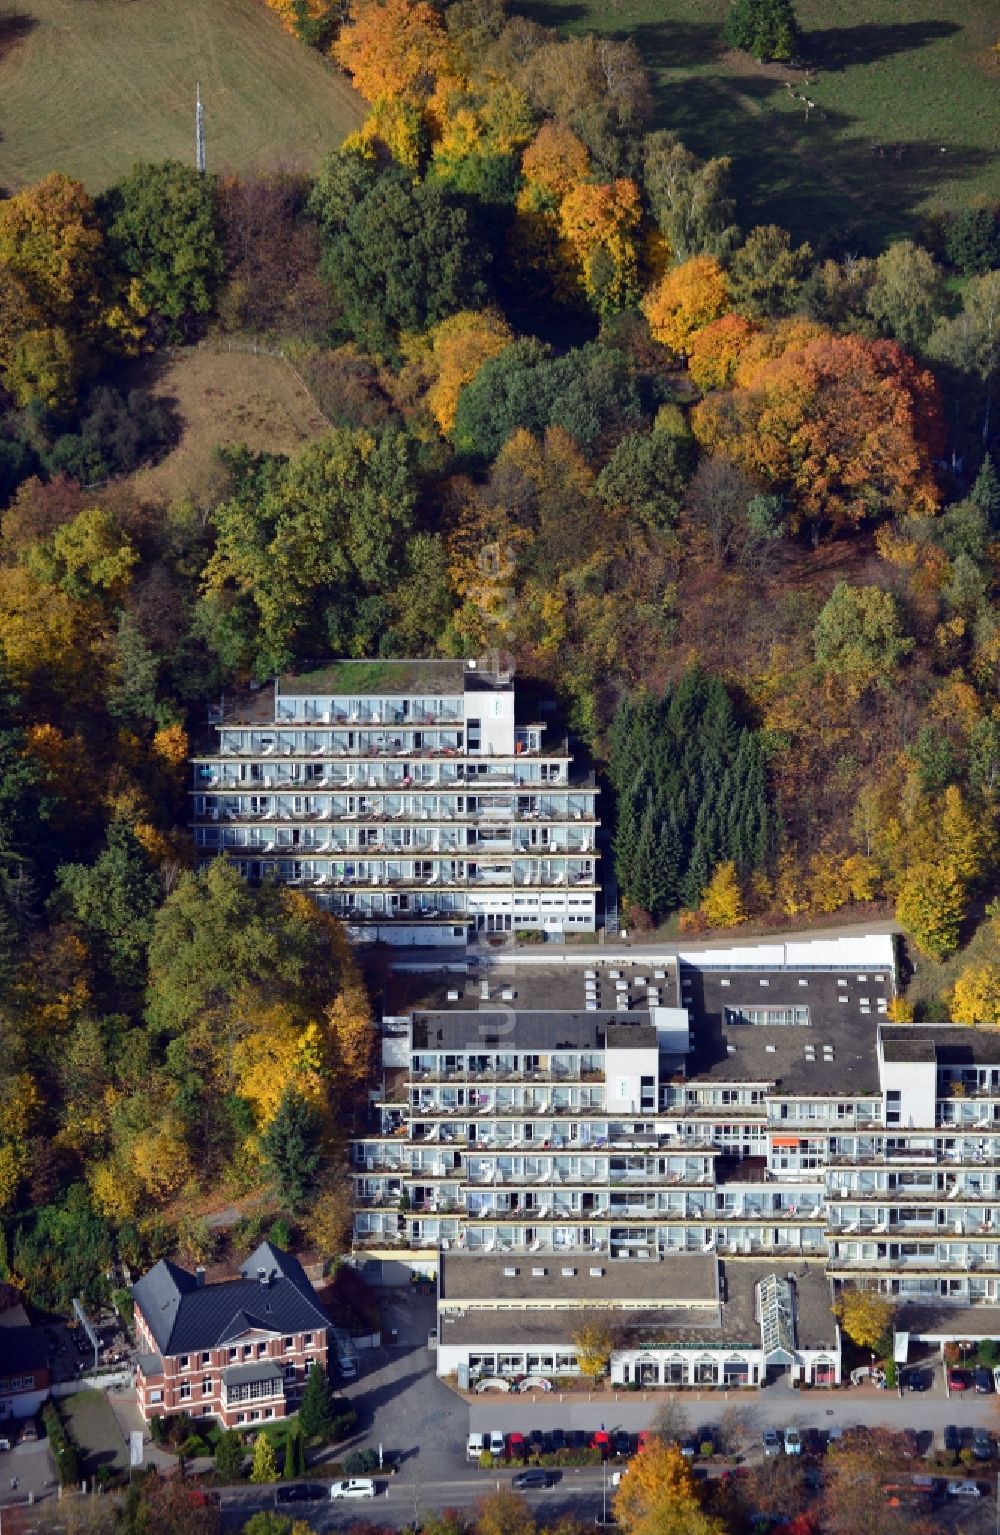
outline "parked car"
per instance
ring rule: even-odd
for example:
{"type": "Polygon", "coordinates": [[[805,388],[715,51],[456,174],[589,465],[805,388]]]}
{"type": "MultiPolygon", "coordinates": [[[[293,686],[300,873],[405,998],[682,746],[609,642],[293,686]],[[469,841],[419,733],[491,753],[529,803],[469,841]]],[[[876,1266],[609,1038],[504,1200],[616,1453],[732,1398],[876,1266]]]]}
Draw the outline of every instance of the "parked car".
{"type": "Polygon", "coordinates": [[[612,1444],[615,1455],[625,1459],[631,1454],[632,1442],[630,1434],[624,1428],[613,1431],[612,1438],[612,1444]]]}
{"type": "Polygon", "coordinates": [[[947,1452],[958,1454],[961,1449],[961,1436],[958,1428],[954,1425],[947,1425],[943,1432],[943,1438],[944,1448],[947,1452]]]}
{"type": "Polygon", "coordinates": [[[345,1356],[337,1359],[337,1368],[340,1378],[344,1380],[352,1380],[356,1379],[358,1374],[357,1361],[352,1357],[345,1356]]]}
{"type": "Polygon", "coordinates": [[[477,1462],[485,1449],[488,1447],[485,1436],[481,1433],[470,1433],[467,1440],[467,1460],[477,1462]]]}
{"type": "Polygon", "coordinates": [[[810,1456],[820,1456],[823,1452],[823,1444],[820,1430],[816,1427],[807,1427],[802,1432],[802,1441],[803,1453],[810,1456]]]}
{"type": "Polygon", "coordinates": [[[309,1483],[293,1483],[276,1488],[274,1497],[275,1505],[278,1509],[284,1505],[322,1500],[325,1496],[325,1489],[321,1485],[309,1483]]]}
{"type": "Polygon", "coordinates": [[[567,1435],[568,1448],[575,1450],[587,1449],[588,1445],[588,1437],[585,1431],[581,1430],[570,1430],[567,1435]]]}
{"type": "Polygon", "coordinates": [[[973,1432],[972,1450],[974,1458],[979,1461],[990,1461],[993,1456],[993,1440],[988,1430],[978,1426],[973,1432]]]}
{"type": "Polygon", "coordinates": [[[714,1454],[716,1447],[716,1431],[711,1425],[704,1425],[696,1429],[693,1436],[700,1455],[703,1445],[711,1446],[710,1453],[714,1454]]]}
{"type": "Polygon", "coordinates": [[[981,1366],[974,1370],[973,1378],[975,1391],[979,1394],[988,1394],[992,1392],[993,1386],[993,1379],[991,1369],[981,1366]]]}
{"type": "Polygon", "coordinates": [[[947,1491],[950,1496],[979,1499],[982,1495],[979,1486],[974,1481],[968,1480],[957,1482],[949,1482],[947,1491]]]}
{"type": "Polygon", "coordinates": [[[697,1453],[697,1445],[693,1435],[685,1435],[679,1441],[679,1445],[682,1456],[686,1459],[693,1460],[697,1453]]]}
{"type": "Polygon", "coordinates": [[[12,1442],[11,1438],[6,1436],[0,1437],[0,1453],[4,1453],[9,1452],[12,1448],[12,1442]]]}
{"type": "Polygon", "coordinates": [[[655,1435],[649,1430],[640,1430],[638,1435],[637,1448],[637,1453],[641,1453],[646,1450],[654,1439],[655,1435]]]}
{"type": "Polygon", "coordinates": [[[763,1452],[765,1457],[777,1456],[781,1452],[782,1442],[777,1430],[773,1428],[768,1428],[763,1431],[762,1442],[763,1452]]]}
{"type": "Polygon", "coordinates": [[[333,1482],[330,1487],[330,1500],[367,1498],[375,1498],[375,1482],[370,1479],[358,1478],[333,1482]]]}
{"type": "Polygon", "coordinates": [[[603,1460],[608,1459],[611,1453],[611,1442],[610,1435],[604,1430],[599,1430],[593,1434],[589,1447],[599,1449],[603,1460]]]}
{"type": "Polygon", "coordinates": [[[531,1453],[539,1454],[548,1453],[550,1444],[549,1436],[540,1429],[536,1428],[529,1433],[528,1442],[531,1453]]]}
{"type": "Polygon", "coordinates": [[[845,1431],[843,1427],[839,1425],[833,1425],[827,1432],[827,1450],[834,1450],[842,1443],[845,1431]]]}
{"type": "Polygon", "coordinates": [[[930,1389],[931,1379],[929,1372],[918,1368],[908,1372],[906,1379],[906,1386],[909,1391],[922,1393],[930,1389]]]}
{"type": "Polygon", "coordinates": [[[966,1372],[960,1369],[949,1369],[947,1376],[948,1389],[953,1392],[963,1392],[967,1390],[969,1385],[969,1381],[966,1372]]]}
{"type": "Polygon", "coordinates": [[[553,1478],[551,1473],[542,1468],[530,1468],[516,1474],[513,1479],[512,1485],[515,1490],[546,1489],[553,1485],[553,1478]]]}
{"type": "Polygon", "coordinates": [[[560,1428],[557,1428],[550,1431],[549,1439],[552,1452],[556,1453],[567,1448],[567,1437],[565,1431],[560,1428]]]}
{"type": "Polygon", "coordinates": [[[800,1455],[802,1450],[802,1440],[798,1429],[793,1426],[787,1426],[784,1431],[784,1450],[787,1455],[800,1455]]]}
{"type": "Polygon", "coordinates": [[[511,1432],[507,1439],[507,1448],[509,1459],[513,1461],[526,1462],[528,1455],[528,1445],[523,1434],[519,1432],[511,1432]]]}
{"type": "Polygon", "coordinates": [[[500,1431],[491,1431],[489,1435],[489,1449],[496,1459],[503,1459],[506,1455],[506,1442],[504,1434],[500,1431]]]}

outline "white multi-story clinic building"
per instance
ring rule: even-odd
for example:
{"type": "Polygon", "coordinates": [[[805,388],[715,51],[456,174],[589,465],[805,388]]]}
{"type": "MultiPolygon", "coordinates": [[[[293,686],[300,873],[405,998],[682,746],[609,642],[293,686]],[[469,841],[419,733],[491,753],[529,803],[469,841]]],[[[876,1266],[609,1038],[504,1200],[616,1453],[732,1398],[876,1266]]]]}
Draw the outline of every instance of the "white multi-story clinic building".
{"type": "Polygon", "coordinates": [[[563,1375],[575,1371],[572,1310],[603,1309],[619,1335],[611,1374],[652,1384],[759,1383],[777,1369],[816,1383],[839,1379],[839,1339],[829,1309],[840,1285],[875,1285],[900,1300],[900,1327],[915,1338],[1000,1336],[1000,1031],[888,1022],[897,979],[892,938],[875,936],[691,951],[656,959],[623,949],[593,957],[525,951],[470,963],[457,959],[425,969],[400,954],[387,980],[383,1008],[383,1082],[373,1094],[370,1131],[354,1145],[355,1257],[376,1280],[417,1270],[440,1272],[439,1369],[563,1375]]]}
{"type": "Polygon", "coordinates": [[[212,747],[194,758],[193,824],[200,861],[224,853],[252,883],[268,878],[306,888],[347,923],[353,940],[378,939],[396,944],[464,943],[471,931],[591,932],[595,927],[597,882],[596,791],[593,775],[576,772],[567,742],[547,746],[541,719],[520,719],[512,674],[469,661],[340,661],[277,678],[271,686],[223,703],[212,721],[212,747]]]}

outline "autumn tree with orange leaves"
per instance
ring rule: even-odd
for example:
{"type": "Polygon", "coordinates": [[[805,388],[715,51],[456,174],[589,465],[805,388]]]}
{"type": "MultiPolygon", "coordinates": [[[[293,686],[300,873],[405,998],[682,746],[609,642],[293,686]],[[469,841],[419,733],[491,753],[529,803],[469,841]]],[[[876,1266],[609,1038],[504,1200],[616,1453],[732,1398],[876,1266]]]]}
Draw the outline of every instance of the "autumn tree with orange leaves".
{"type": "Polygon", "coordinates": [[[370,103],[383,96],[415,101],[426,99],[432,92],[438,75],[446,71],[448,59],[447,39],[439,14],[427,0],[355,0],[350,9],[350,16],[333,48],[334,56],[350,75],[356,88],[370,103]]]}
{"type": "Polygon", "coordinates": [[[892,341],[867,341],[855,336],[820,337],[762,366],[750,386],[708,396],[691,412],[694,434],[705,450],[723,453],[752,475],[792,496],[791,525],[850,527],[886,515],[929,516],[940,500],[931,465],[943,442],[940,395],[935,379],[892,341]]]}

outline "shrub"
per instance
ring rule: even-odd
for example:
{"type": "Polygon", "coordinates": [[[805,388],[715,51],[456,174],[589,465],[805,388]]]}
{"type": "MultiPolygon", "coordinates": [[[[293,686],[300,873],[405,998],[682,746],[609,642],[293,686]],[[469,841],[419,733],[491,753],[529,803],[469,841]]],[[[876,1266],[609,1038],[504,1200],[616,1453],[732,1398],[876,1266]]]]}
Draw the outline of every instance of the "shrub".
{"type": "Polygon", "coordinates": [[[345,1476],[350,1477],[367,1474],[379,1468],[379,1459],[377,1451],[368,1448],[358,1451],[353,1451],[344,1456],[343,1465],[345,1476]]]}
{"type": "Polygon", "coordinates": [[[704,1440],[699,1445],[698,1453],[703,1458],[707,1459],[712,1457],[714,1453],[714,1443],[710,1440],[704,1440]]]}
{"type": "Polygon", "coordinates": [[[494,1456],[490,1450],[486,1449],[480,1452],[478,1464],[480,1469],[485,1470],[493,1469],[494,1464],[494,1456]]]}
{"type": "Polygon", "coordinates": [[[342,1412],[335,1414],[332,1419],[327,1437],[329,1442],[337,1442],[344,1439],[356,1429],[358,1421],[357,1411],[353,1408],[347,1408],[342,1412]]]}
{"type": "Polygon", "coordinates": [[[979,1342],[977,1350],[977,1363],[988,1368],[994,1367],[1000,1357],[1000,1347],[995,1339],[985,1339],[979,1342]]]}
{"type": "Polygon", "coordinates": [[[77,1447],[68,1440],[64,1425],[55,1406],[49,1402],[42,1410],[42,1420],[52,1453],[55,1460],[61,1485],[65,1487],[76,1486],[80,1480],[80,1463],[77,1447]]]}

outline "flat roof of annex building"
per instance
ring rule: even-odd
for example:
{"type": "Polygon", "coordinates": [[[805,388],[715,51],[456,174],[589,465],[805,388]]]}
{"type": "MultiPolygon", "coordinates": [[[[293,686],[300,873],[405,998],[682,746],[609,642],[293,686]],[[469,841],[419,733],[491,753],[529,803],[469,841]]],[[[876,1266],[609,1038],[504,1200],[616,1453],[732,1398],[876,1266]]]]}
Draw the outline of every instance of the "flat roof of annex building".
{"type": "MultiPolygon", "coordinates": [[[[659,1262],[604,1260],[604,1267],[616,1277],[625,1268],[647,1278],[640,1297],[660,1302],[640,1309],[634,1306],[635,1293],[619,1292],[624,1303],[613,1308],[605,1297],[594,1298],[592,1311],[606,1310],[618,1348],[691,1347],[737,1347],[758,1349],[762,1346],[756,1295],[758,1282],[772,1275],[792,1279],[797,1349],[819,1352],[837,1349],[837,1326],[831,1311],[830,1285],[821,1264],[717,1260],[710,1254],[675,1254],[659,1262]],[[663,1271],[683,1262],[700,1262],[712,1285],[712,1298],[693,1303],[681,1293],[687,1283],[699,1283],[697,1269],[690,1269],[691,1280],[671,1281],[663,1271]]],[[[451,1302],[462,1314],[443,1309],[439,1313],[439,1339],[442,1346],[572,1346],[574,1311],[565,1307],[537,1308],[516,1299],[506,1304],[498,1295],[491,1310],[485,1303],[462,1310],[460,1298],[451,1302]]],[[[456,1261],[446,1254],[441,1263],[456,1261]]],[[[484,1259],[471,1258],[478,1266],[484,1259]]]]}
{"type": "Polygon", "coordinates": [[[714,1306],[718,1300],[717,1263],[712,1254],[674,1254],[661,1261],[641,1262],[590,1255],[562,1258],[550,1255],[497,1257],[477,1254],[455,1254],[440,1254],[440,1300],[444,1306],[510,1306],[522,1309],[525,1303],[557,1307],[627,1305],[658,1303],[714,1306]]]}
{"type": "Polygon", "coordinates": [[[617,1012],[619,995],[627,996],[630,1013],[649,1019],[647,989],[637,984],[640,976],[657,989],[660,1005],[675,1006],[677,1000],[674,973],[656,981],[652,965],[637,967],[635,972],[621,972],[627,981],[627,992],[619,993],[609,971],[618,966],[591,965],[597,976],[591,993],[583,969],[569,969],[562,965],[505,966],[502,962],[484,969],[467,966],[463,956],[438,956],[434,966],[394,967],[378,978],[383,1000],[383,1017],[400,1017],[411,1013],[492,1011],[503,1010],[513,1014],[574,1011],[586,1016],[613,1015],[617,1012]],[[587,1009],[588,995],[598,1000],[598,1010],[587,1009]],[[481,994],[484,981],[490,996],[485,1000],[481,994]]]}
{"type": "Polygon", "coordinates": [[[971,1027],[932,1023],[882,1025],[881,1034],[883,1054],[887,1061],[906,1063],[933,1062],[938,1065],[951,1067],[1000,1066],[1000,1028],[984,1026],[971,1027]]]}
{"type": "Polygon", "coordinates": [[[684,1059],[686,1076],[692,1082],[771,1082],[777,1095],[872,1095],[880,1093],[877,1043],[880,1018],[877,1001],[893,996],[889,971],[869,973],[863,982],[855,972],[742,970],[738,972],[682,968],[682,993],[689,1010],[693,1049],[684,1059]],[[807,1023],[733,1021],[749,1017],[752,1010],[807,1008],[807,1023]]]}
{"type": "Polygon", "coordinates": [[[462,1050],[480,1048],[538,1049],[548,1051],[563,1049],[600,1051],[609,1048],[657,1048],[657,1033],[646,1014],[588,1014],[574,1011],[512,1012],[485,1008],[479,1011],[414,1014],[412,1026],[412,1045],[415,1050],[462,1050]]]}

